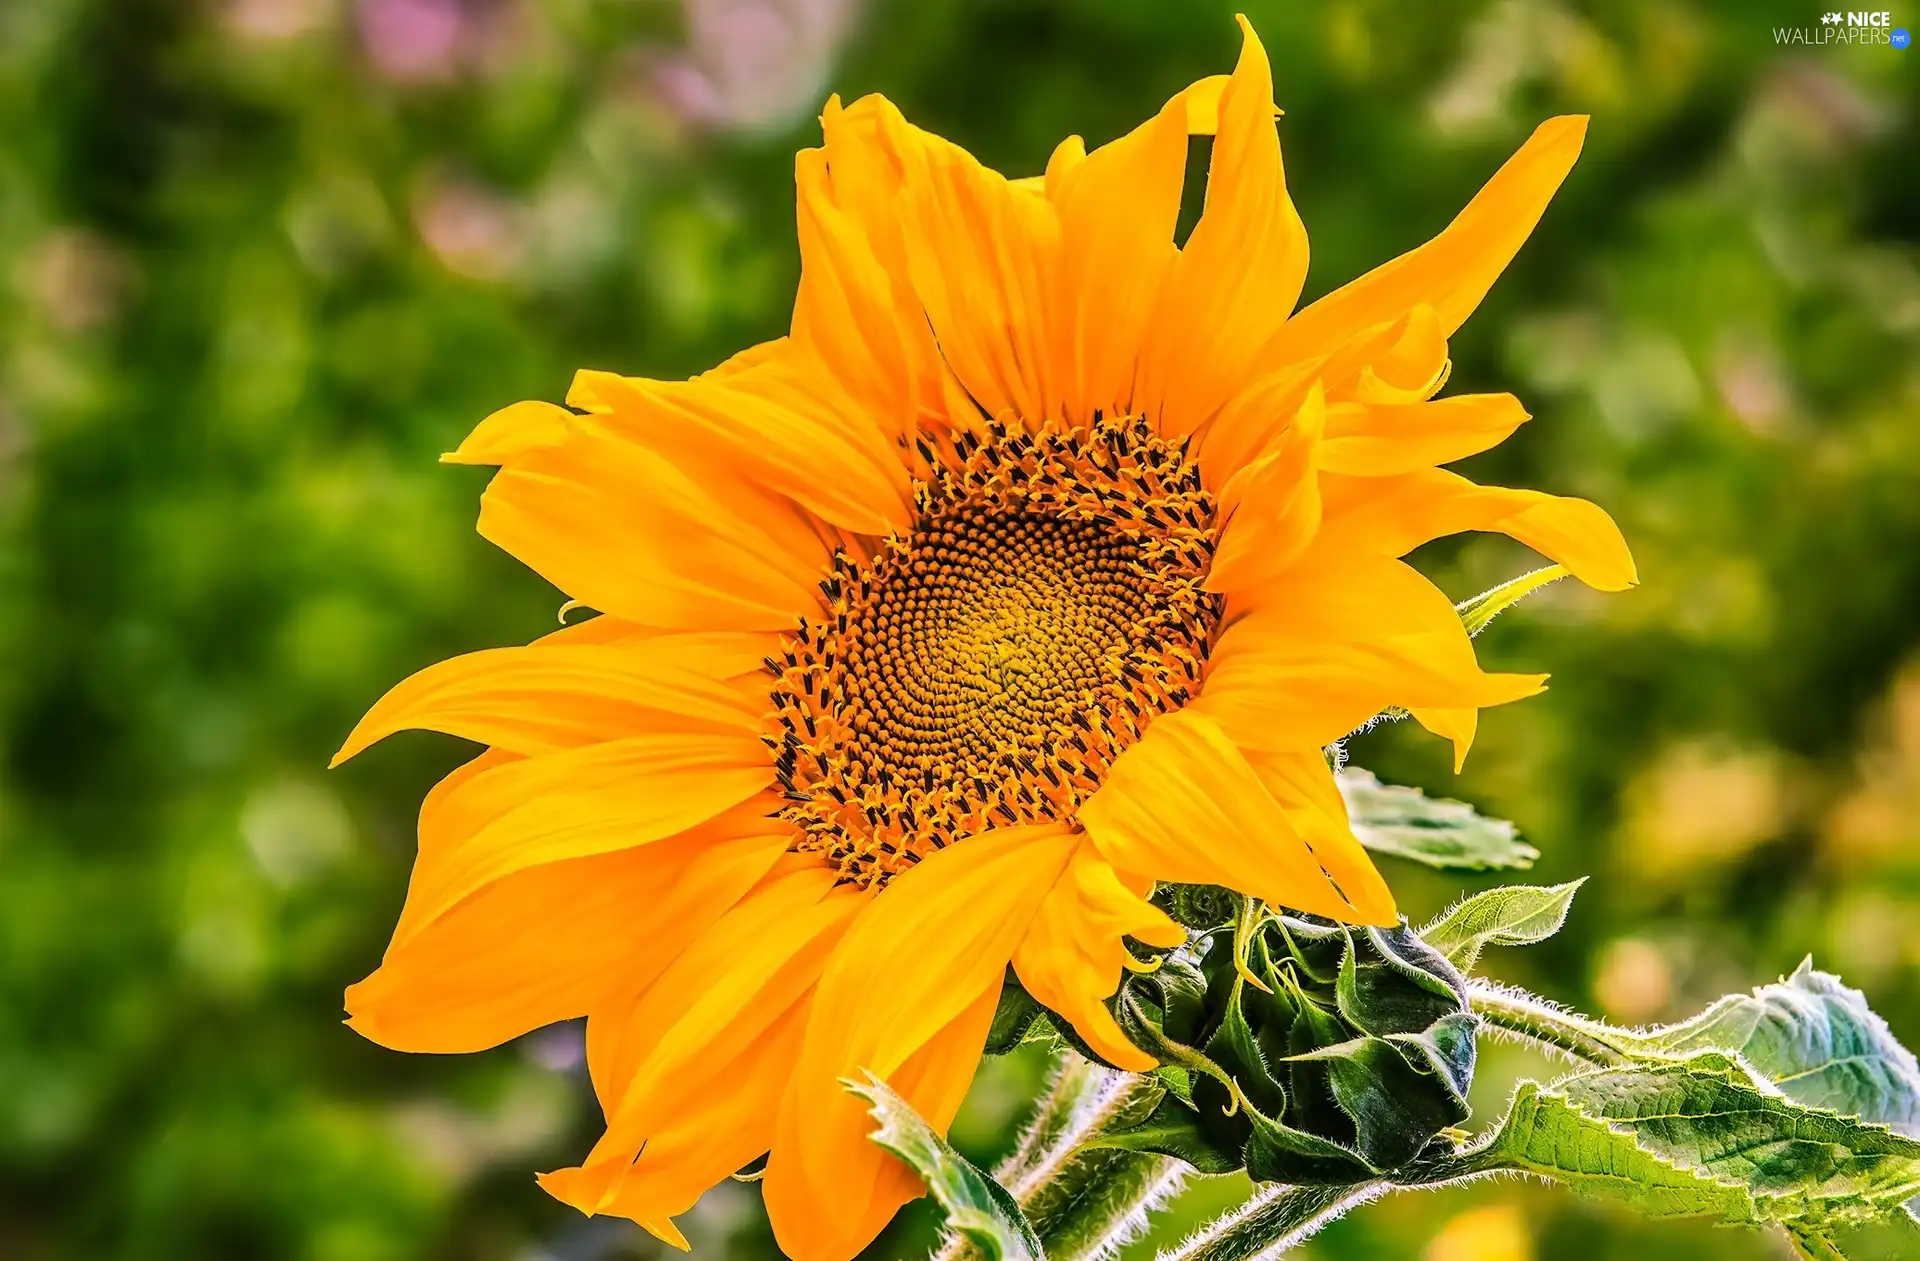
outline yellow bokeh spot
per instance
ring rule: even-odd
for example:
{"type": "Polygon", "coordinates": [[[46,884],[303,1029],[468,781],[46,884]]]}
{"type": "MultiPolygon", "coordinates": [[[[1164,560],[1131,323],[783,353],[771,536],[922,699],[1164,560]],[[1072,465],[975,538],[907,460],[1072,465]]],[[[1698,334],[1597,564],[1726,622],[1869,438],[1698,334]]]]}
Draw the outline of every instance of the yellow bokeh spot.
{"type": "Polygon", "coordinates": [[[1533,1261],[1534,1253],[1531,1234],[1520,1208],[1509,1204],[1493,1204],[1470,1209],[1455,1216],[1436,1234],[1422,1254],[1422,1261],[1533,1261]]]}

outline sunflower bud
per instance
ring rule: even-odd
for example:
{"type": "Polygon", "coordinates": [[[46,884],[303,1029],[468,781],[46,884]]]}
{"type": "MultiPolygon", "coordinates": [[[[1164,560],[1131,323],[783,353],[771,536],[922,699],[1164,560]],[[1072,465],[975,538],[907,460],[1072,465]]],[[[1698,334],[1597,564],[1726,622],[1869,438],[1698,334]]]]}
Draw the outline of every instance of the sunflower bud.
{"type": "Polygon", "coordinates": [[[1474,1070],[1477,1020],[1468,1010],[1463,976],[1408,928],[1353,928],[1312,917],[1270,916],[1207,932],[1153,975],[1130,978],[1115,999],[1116,1016],[1135,1042],[1160,1057],[1169,1092],[1147,1121],[1111,1136],[1115,1144],[1177,1155],[1210,1172],[1244,1168],[1256,1180],[1304,1184],[1345,1183],[1399,1168],[1415,1160],[1443,1130],[1468,1118],[1466,1095],[1474,1070]]]}

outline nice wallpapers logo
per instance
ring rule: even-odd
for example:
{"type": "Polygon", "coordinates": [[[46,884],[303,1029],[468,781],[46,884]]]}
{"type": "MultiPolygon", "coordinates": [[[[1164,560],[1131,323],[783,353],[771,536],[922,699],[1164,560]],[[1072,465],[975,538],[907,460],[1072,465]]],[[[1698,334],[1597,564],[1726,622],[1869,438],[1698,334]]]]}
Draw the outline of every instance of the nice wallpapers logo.
{"type": "Polygon", "coordinates": [[[1800,28],[1774,28],[1775,43],[1785,45],[1883,45],[1902,50],[1910,44],[1910,35],[1907,29],[1893,27],[1891,13],[1884,11],[1825,11],[1821,16],[1819,24],[1800,28]]]}

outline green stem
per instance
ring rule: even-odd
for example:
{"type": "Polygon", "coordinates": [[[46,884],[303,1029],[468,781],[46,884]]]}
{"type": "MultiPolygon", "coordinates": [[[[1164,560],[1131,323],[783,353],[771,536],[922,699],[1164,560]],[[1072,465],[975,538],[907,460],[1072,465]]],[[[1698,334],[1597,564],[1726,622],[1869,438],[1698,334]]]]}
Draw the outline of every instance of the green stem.
{"type": "Polygon", "coordinates": [[[1596,1066],[1620,1066],[1638,1060],[1631,1035],[1598,1022],[1577,1015],[1520,990],[1476,978],[1469,981],[1468,992],[1471,1008],[1488,1026],[1544,1048],[1596,1066]]]}
{"type": "MultiPolygon", "coordinates": [[[[1167,1157],[1113,1149],[1088,1149],[1084,1145],[1107,1127],[1126,1124],[1155,1105],[1163,1088],[1151,1079],[1101,1067],[1072,1052],[1066,1052],[1017,1149],[995,1171],[995,1177],[1016,1199],[1046,1246],[1048,1261],[1104,1261],[1144,1226],[1148,1210],[1178,1189],[1186,1171],[1184,1163],[1167,1157]]],[[[964,1240],[951,1236],[936,1254],[935,1261],[966,1261],[978,1255],[964,1240]]]]}
{"type": "Polygon", "coordinates": [[[1271,1185],[1262,1187],[1241,1208],[1210,1223],[1180,1245],[1161,1252],[1155,1261],[1275,1261],[1351,1210],[1387,1194],[1394,1187],[1383,1179],[1356,1184],[1322,1187],[1271,1185]]]}

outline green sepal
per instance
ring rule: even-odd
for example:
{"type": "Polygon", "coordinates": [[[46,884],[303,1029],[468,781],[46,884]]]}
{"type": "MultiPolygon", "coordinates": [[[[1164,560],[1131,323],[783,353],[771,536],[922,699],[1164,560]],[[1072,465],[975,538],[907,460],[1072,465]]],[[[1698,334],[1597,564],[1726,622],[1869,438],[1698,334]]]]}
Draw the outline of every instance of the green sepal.
{"type": "Polygon", "coordinates": [[[1206,1169],[1245,1167],[1255,1180],[1331,1186],[1371,1178],[1419,1157],[1442,1131],[1466,1118],[1464,1097],[1474,1070],[1477,1021],[1467,1010],[1464,980],[1452,965],[1405,926],[1357,929],[1310,917],[1282,916],[1243,906],[1236,929],[1205,933],[1153,976],[1127,978],[1116,1000],[1115,1015],[1132,1040],[1186,1075],[1186,1097],[1162,1099],[1153,1119],[1112,1140],[1132,1148],[1182,1157],[1206,1169]]]}
{"type": "Polygon", "coordinates": [[[1124,1128],[1103,1130],[1085,1146],[1115,1148],[1174,1156],[1185,1161],[1202,1174],[1219,1174],[1231,1172],[1242,1166],[1238,1153],[1223,1151],[1201,1121],[1200,1114],[1190,1102],[1168,1087],[1150,1114],[1139,1122],[1124,1128]]]}
{"type": "Polygon", "coordinates": [[[1556,564],[1531,571],[1492,588],[1457,604],[1455,609],[1470,637],[1476,636],[1502,612],[1530,594],[1571,574],[1564,566],[1556,564]]]}
{"type": "Polygon", "coordinates": [[[1354,1150],[1375,1170],[1395,1169],[1411,1162],[1442,1130],[1464,1121],[1469,1114],[1456,1078],[1436,1072],[1422,1050],[1377,1037],[1364,1036],[1301,1057],[1326,1064],[1335,1100],[1355,1124],[1354,1150]],[[1436,1081],[1443,1089],[1431,1089],[1436,1081]]]}
{"type": "Polygon", "coordinates": [[[1039,1031],[1035,1028],[1045,1015],[1045,1010],[1022,986],[1010,967],[1006,975],[984,1049],[984,1054],[999,1055],[1010,1053],[1039,1031]]]}

